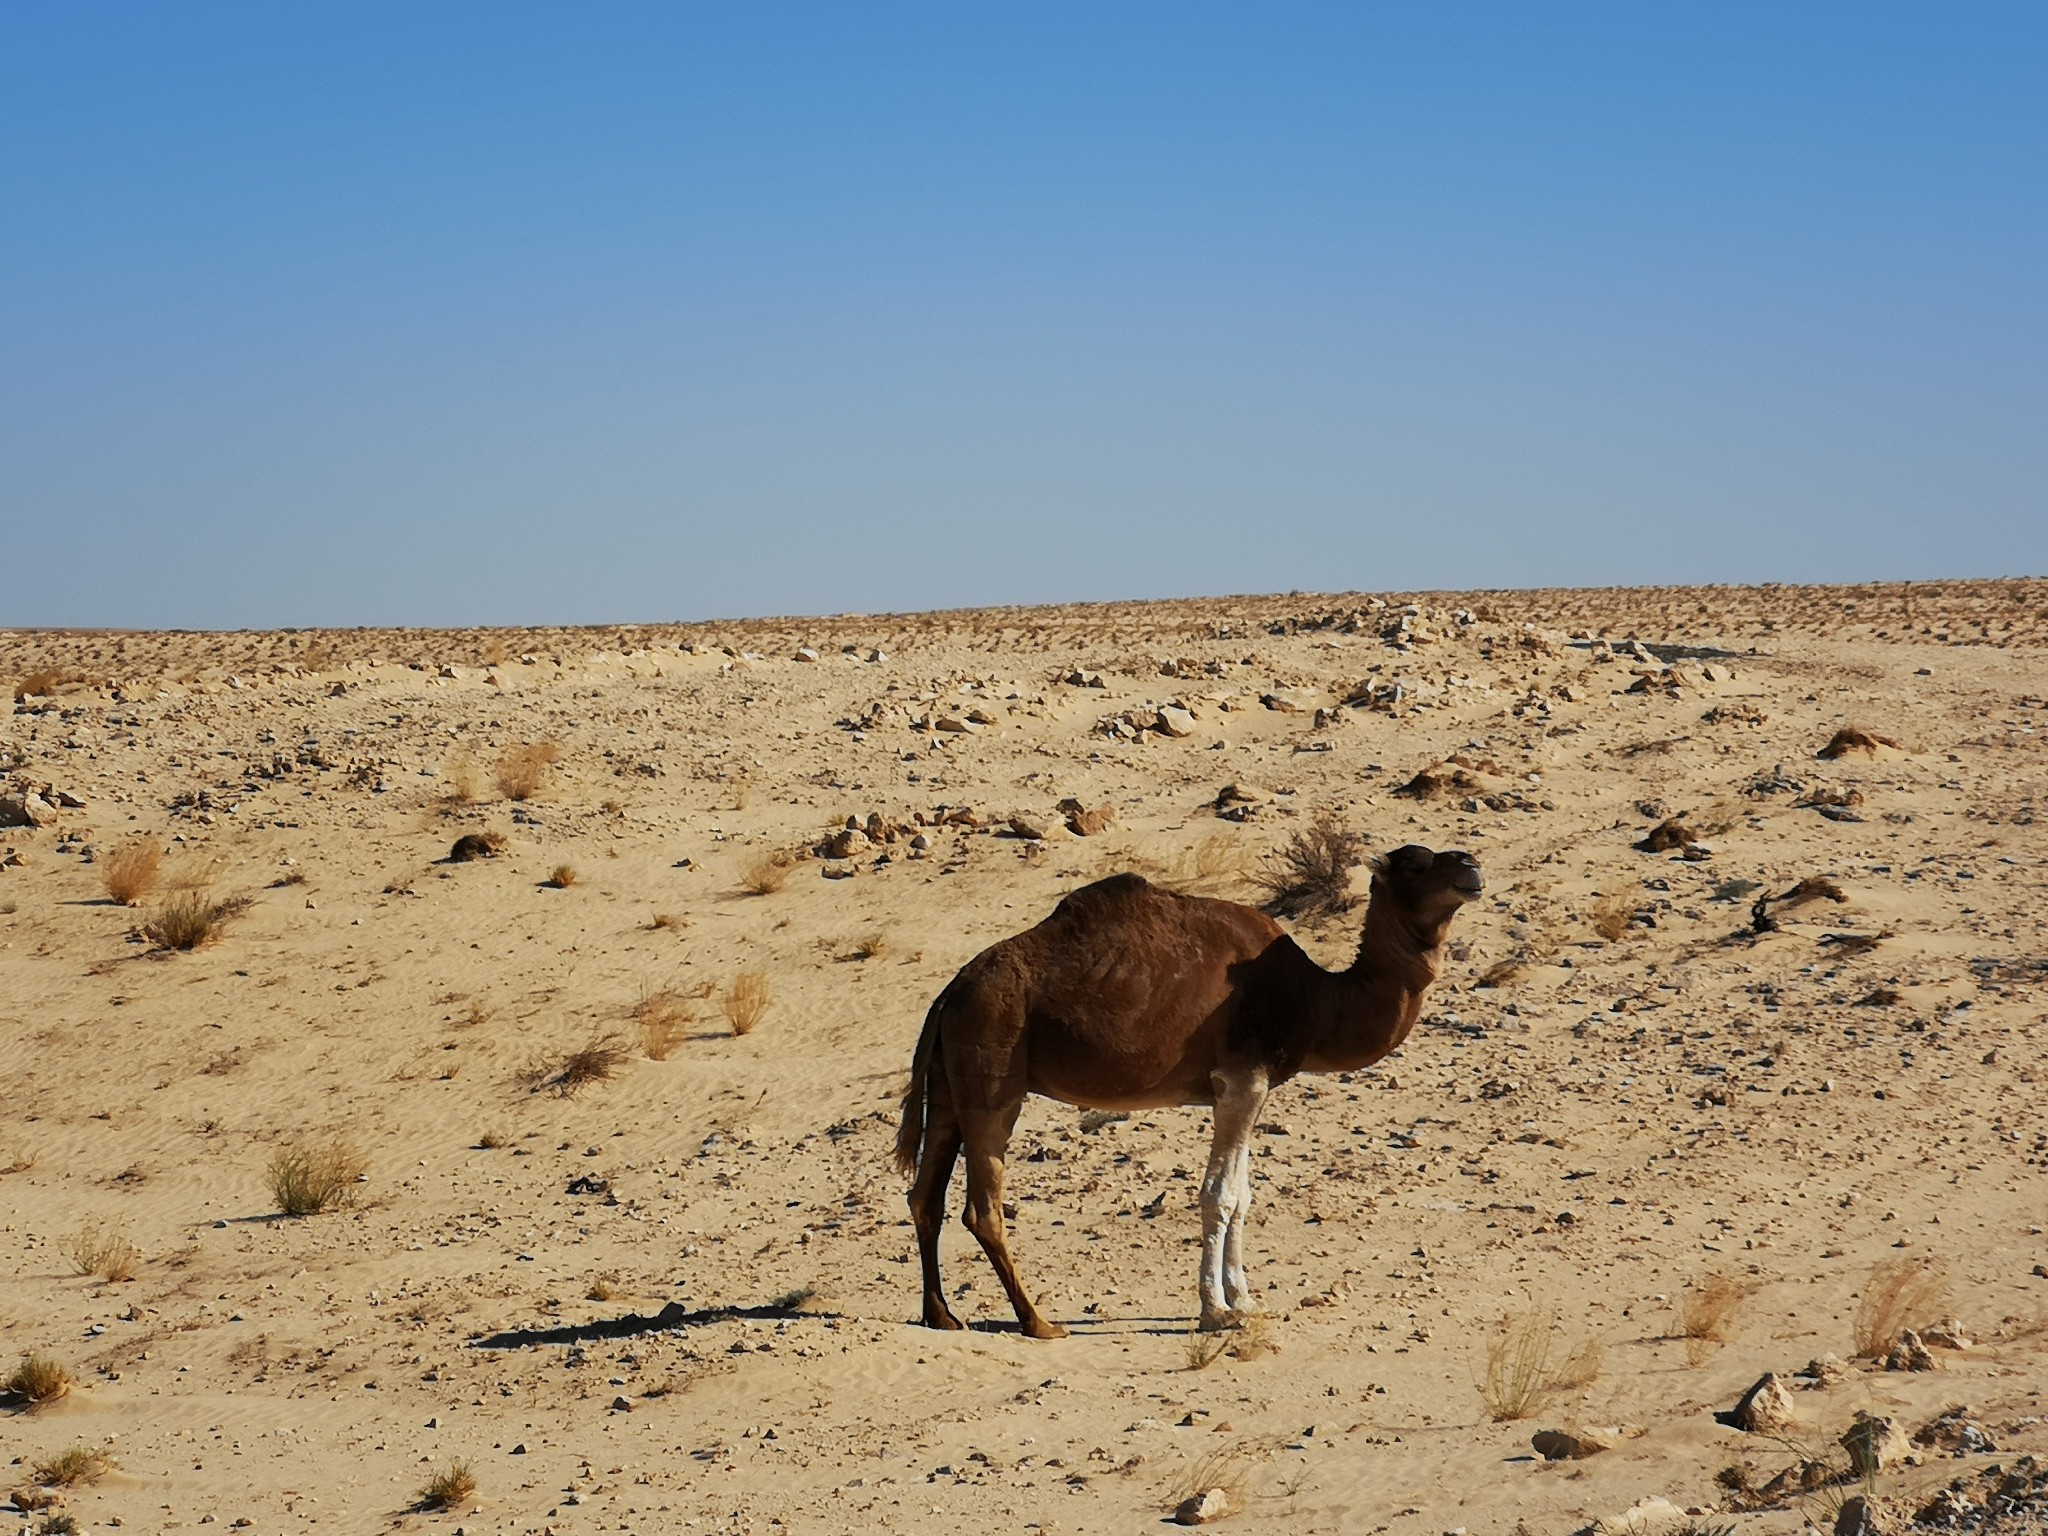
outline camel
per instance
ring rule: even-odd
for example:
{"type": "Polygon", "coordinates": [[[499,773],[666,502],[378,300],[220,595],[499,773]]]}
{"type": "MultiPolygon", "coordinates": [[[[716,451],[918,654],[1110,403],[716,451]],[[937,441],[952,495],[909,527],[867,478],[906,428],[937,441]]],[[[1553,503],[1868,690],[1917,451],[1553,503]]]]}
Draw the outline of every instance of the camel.
{"type": "Polygon", "coordinates": [[[938,1245],[953,1167],[963,1149],[967,1160],[964,1223],[983,1247],[1027,1336],[1061,1338],[1067,1330],[1041,1316],[1019,1281],[1006,1241],[1003,1195],[1005,1151],[1024,1100],[1031,1092],[1076,1106],[1120,1110],[1212,1104],[1214,1137],[1200,1194],[1203,1218],[1199,1328],[1210,1332],[1240,1326],[1253,1307],[1245,1276],[1243,1242],[1250,1202],[1249,1138],[1269,1091],[1301,1072],[1342,1072],[1366,1067],[1399,1047],[1418,1019],[1450,919],[1484,887],[1472,856],[1408,845],[1376,860],[1359,951],[1348,970],[1326,972],[1266,914],[1242,904],[1176,893],[1126,873],[1073,891],[1041,924],[993,945],[970,961],[934,1000],[916,1046],[896,1144],[897,1166],[913,1178],[908,1197],[922,1264],[924,1326],[961,1329],[941,1290],[938,1245]]]}

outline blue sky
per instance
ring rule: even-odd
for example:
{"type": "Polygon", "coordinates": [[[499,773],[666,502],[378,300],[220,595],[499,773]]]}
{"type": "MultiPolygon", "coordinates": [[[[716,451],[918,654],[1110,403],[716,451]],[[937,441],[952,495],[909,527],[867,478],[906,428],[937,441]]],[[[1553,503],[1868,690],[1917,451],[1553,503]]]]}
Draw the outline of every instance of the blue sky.
{"type": "Polygon", "coordinates": [[[0,623],[160,626],[599,622],[1261,591],[2040,574],[2048,557],[2048,7],[2030,4],[780,4],[87,3],[0,8],[0,623]]]}

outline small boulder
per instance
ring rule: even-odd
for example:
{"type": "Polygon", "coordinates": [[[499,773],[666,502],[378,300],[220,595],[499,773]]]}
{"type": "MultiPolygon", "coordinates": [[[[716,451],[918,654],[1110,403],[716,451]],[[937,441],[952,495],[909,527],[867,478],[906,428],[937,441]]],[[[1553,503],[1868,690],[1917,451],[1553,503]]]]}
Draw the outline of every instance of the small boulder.
{"type": "Polygon", "coordinates": [[[1952,1317],[1935,1322],[1920,1330],[1920,1337],[1926,1345],[1958,1351],[1968,1350],[1972,1343],[1963,1331],[1962,1325],[1958,1319],[1952,1317]]]}
{"type": "Polygon", "coordinates": [[[1213,1523],[1224,1519],[1234,1512],[1234,1504],[1228,1492],[1221,1488],[1212,1488],[1190,1496],[1177,1506],[1173,1518],[1176,1523],[1187,1526],[1213,1523]]]}
{"type": "Polygon", "coordinates": [[[1730,1410],[1714,1413],[1718,1422],[1747,1433],[1775,1434],[1791,1425],[1797,1416],[1794,1400],[1782,1379],[1775,1373],[1765,1373],[1738,1401],[1730,1410]]]}
{"type": "Polygon", "coordinates": [[[1065,814],[1065,823],[1069,831],[1078,836],[1087,837],[1101,835],[1111,829],[1116,819],[1114,807],[1106,802],[1102,807],[1091,810],[1076,806],[1065,814]]]}
{"type": "Polygon", "coordinates": [[[1196,726],[1195,716],[1188,710],[1179,706],[1168,704],[1160,707],[1157,712],[1158,722],[1157,727],[1162,733],[1175,738],[1183,738],[1193,734],[1196,726]]]}
{"type": "Polygon", "coordinates": [[[1933,1355],[1917,1332],[1909,1329],[1904,1331],[1887,1356],[1884,1367],[1888,1371],[1926,1371],[1940,1369],[1939,1362],[1933,1355]]]}
{"type": "Polygon", "coordinates": [[[1610,1448],[1605,1441],[1589,1432],[1576,1432],[1545,1429],[1532,1437],[1532,1447],[1546,1460],[1555,1461],[1584,1459],[1605,1451],[1610,1448]]]}
{"type": "Polygon", "coordinates": [[[1801,1378],[1802,1390],[1827,1390],[1837,1385],[1849,1375],[1849,1367],[1837,1356],[1830,1353],[1809,1361],[1807,1365],[1794,1374],[1801,1378]]]}
{"type": "Polygon", "coordinates": [[[497,856],[505,847],[505,838],[495,833],[468,833],[457,839],[451,848],[447,862],[456,863],[467,862],[497,856]]]}
{"type": "Polygon", "coordinates": [[[1047,828],[1037,819],[1027,815],[1020,814],[1010,817],[1007,830],[1016,838],[1034,842],[1043,840],[1048,836],[1047,828]]]}
{"type": "Polygon", "coordinates": [[[846,859],[856,857],[870,846],[871,840],[865,831],[854,827],[842,827],[827,835],[817,849],[822,857],[830,859],[846,859]]]}
{"type": "Polygon", "coordinates": [[[1891,1419],[1873,1416],[1859,1409],[1851,1426],[1840,1438],[1839,1442],[1848,1454],[1852,1472],[1859,1478],[1871,1475],[1903,1460],[1910,1452],[1910,1442],[1904,1431],[1891,1419]]]}
{"type": "Polygon", "coordinates": [[[1901,1536],[1908,1528],[1909,1515],[1893,1501],[1859,1494],[1846,1499],[1838,1511],[1833,1528],[1834,1536],[1901,1536]]]}

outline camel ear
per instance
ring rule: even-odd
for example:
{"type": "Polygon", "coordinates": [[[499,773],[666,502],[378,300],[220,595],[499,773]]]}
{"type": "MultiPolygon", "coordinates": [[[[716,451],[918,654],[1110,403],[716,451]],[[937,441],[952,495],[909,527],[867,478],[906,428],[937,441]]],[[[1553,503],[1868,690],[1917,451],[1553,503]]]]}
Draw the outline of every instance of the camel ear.
{"type": "Polygon", "coordinates": [[[1388,868],[1388,857],[1384,854],[1375,854],[1368,860],[1368,868],[1375,879],[1385,874],[1388,868]]]}

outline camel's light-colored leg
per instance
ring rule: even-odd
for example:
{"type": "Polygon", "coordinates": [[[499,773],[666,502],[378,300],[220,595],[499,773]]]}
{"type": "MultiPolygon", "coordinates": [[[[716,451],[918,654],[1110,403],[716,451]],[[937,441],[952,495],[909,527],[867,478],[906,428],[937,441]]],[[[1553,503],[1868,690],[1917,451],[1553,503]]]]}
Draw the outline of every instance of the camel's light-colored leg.
{"type": "Polygon", "coordinates": [[[1023,1333],[1038,1340],[1066,1337],[1067,1329],[1042,1317],[1023,1288],[1007,1246],[1003,1206],[1004,1184],[1004,1152],[1021,1104],[1021,1100],[998,1109],[960,1111],[967,1163],[966,1200],[963,1221],[983,1248],[1007,1294],[1023,1333]]]}
{"type": "Polygon", "coordinates": [[[1268,1087],[1265,1069],[1255,1066],[1217,1068],[1210,1077],[1215,1096],[1212,1147],[1201,1190],[1203,1226],[1200,1329],[1213,1332],[1234,1325],[1233,1299],[1244,1296],[1241,1210],[1249,1205],[1248,1142],[1268,1087]]]}
{"type": "Polygon", "coordinates": [[[1225,1303],[1232,1313],[1242,1315],[1258,1309],[1246,1281],[1243,1250],[1251,1202],[1248,1145],[1241,1145],[1233,1157],[1229,1185],[1229,1200],[1225,1211],[1226,1231],[1223,1248],[1223,1290],[1225,1303]]]}

